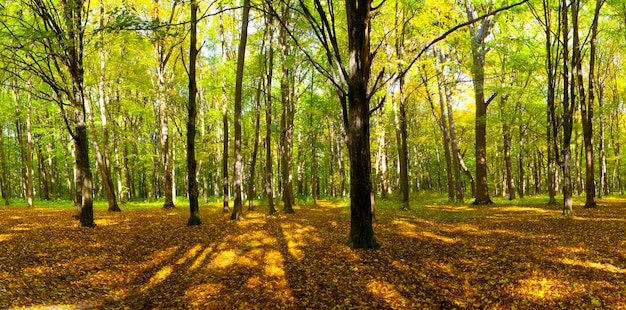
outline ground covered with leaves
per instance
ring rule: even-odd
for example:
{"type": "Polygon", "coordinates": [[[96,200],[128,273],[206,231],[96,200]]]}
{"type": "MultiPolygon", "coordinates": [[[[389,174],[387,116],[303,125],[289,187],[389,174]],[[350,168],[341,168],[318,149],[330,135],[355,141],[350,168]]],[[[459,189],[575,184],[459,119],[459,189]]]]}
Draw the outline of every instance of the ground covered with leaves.
{"type": "Polygon", "coordinates": [[[626,309],[626,200],[604,198],[597,209],[575,208],[575,217],[562,217],[558,206],[539,204],[516,205],[500,204],[483,207],[424,205],[408,211],[397,210],[392,203],[382,203],[377,212],[375,232],[382,249],[366,251],[345,247],[349,227],[349,209],[346,205],[327,202],[297,207],[295,214],[268,217],[262,207],[247,213],[244,221],[230,221],[218,205],[201,206],[202,226],[187,227],[188,210],[180,206],[174,210],[126,207],[122,213],[109,213],[102,208],[95,211],[97,228],[80,228],[69,208],[47,207],[38,208],[12,207],[0,208],[0,309],[90,309],[113,308],[144,309],[188,308],[193,309],[352,309],[542,309],[573,308],[626,309]]]}

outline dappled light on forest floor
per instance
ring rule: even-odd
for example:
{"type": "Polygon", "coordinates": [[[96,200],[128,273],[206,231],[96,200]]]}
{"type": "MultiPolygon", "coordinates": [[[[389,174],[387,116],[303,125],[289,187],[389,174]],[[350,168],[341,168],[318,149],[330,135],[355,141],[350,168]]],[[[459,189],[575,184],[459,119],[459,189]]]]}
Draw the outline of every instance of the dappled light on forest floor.
{"type": "Polygon", "coordinates": [[[302,308],[417,309],[472,309],[477,308],[510,309],[596,308],[617,309],[626,307],[626,260],[624,228],[626,200],[612,200],[593,210],[577,208],[574,217],[562,217],[558,206],[500,206],[472,207],[440,205],[427,212],[379,208],[374,226],[376,237],[382,248],[370,251],[354,250],[345,246],[350,224],[349,207],[320,200],[315,206],[298,206],[295,214],[269,216],[263,206],[246,213],[244,221],[229,221],[229,214],[222,214],[220,206],[201,207],[202,226],[185,226],[188,215],[187,208],[127,210],[121,213],[110,213],[96,208],[96,228],[81,228],[72,217],[73,210],[0,208],[0,298],[0,309],[65,307],[72,309],[105,308],[149,309],[181,308],[194,309],[302,308]]]}

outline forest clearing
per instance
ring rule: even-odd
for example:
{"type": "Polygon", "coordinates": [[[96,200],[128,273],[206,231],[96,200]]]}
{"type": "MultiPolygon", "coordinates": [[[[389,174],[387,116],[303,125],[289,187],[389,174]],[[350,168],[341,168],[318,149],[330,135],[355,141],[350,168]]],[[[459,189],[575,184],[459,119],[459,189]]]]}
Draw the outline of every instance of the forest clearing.
{"type": "Polygon", "coordinates": [[[476,207],[442,204],[424,205],[426,199],[418,199],[408,212],[399,210],[397,202],[380,201],[374,226],[381,248],[375,251],[353,249],[345,246],[350,224],[349,209],[346,204],[320,200],[317,205],[300,203],[295,214],[268,216],[264,205],[246,213],[244,221],[230,221],[219,204],[201,205],[200,212],[203,225],[185,226],[188,214],[185,208],[164,209],[156,205],[124,205],[124,212],[107,212],[105,206],[96,204],[96,228],[82,228],[72,215],[75,210],[52,205],[35,208],[0,207],[0,309],[82,309],[105,308],[150,309],[330,309],[547,309],[564,308],[587,309],[623,309],[626,305],[626,239],[623,233],[626,220],[626,199],[602,199],[597,209],[581,209],[582,201],[575,201],[576,216],[564,217],[558,205],[545,205],[543,197],[518,204],[499,200],[497,205],[476,207]]]}

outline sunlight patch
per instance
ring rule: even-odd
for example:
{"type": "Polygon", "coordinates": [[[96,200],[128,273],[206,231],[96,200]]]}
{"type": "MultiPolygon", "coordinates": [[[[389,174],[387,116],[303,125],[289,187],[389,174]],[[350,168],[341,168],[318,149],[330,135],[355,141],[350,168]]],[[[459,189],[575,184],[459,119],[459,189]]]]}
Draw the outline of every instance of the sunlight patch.
{"type": "Polygon", "coordinates": [[[626,269],[621,268],[607,263],[601,263],[589,261],[575,260],[566,258],[560,260],[562,263],[570,265],[591,268],[607,272],[616,273],[626,274],[626,269]]]}
{"type": "Polygon", "coordinates": [[[152,257],[152,262],[147,263],[150,267],[158,265],[173,255],[179,248],[179,246],[174,246],[166,249],[157,251],[153,253],[152,257]]]}
{"type": "Polygon", "coordinates": [[[512,287],[509,291],[513,296],[517,295],[534,302],[543,302],[547,300],[555,300],[567,298],[576,295],[583,295],[587,292],[584,284],[574,283],[560,279],[541,277],[537,277],[518,281],[518,285],[512,287]]]}
{"type": "Polygon", "coordinates": [[[0,234],[0,242],[10,240],[13,236],[12,234],[0,234]]]}
{"type": "Polygon", "coordinates": [[[200,244],[196,244],[195,246],[191,248],[178,260],[177,260],[175,264],[179,265],[183,264],[188,260],[196,256],[199,251],[200,251],[202,247],[200,244]]]}
{"type": "Polygon", "coordinates": [[[188,301],[190,301],[190,304],[196,305],[200,305],[204,303],[208,300],[220,295],[220,294],[225,287],[223,284],[207,283],[204,284],[196,285],[190,288],[185,291],[185,296],[188,301]]]}
{"type": "Polygon", "coordinates": [[[173,271],[173,266],[169,265],[162,268],[152,276],[148,283],[143,289],[144,291],[150,288],[151,287],[155,286],[167,279],[173,271]]]}
{"type": "Polygon", "coordinates": [[[216,255],[215,256],[213,260],[211,261],[211,265],[215,268],[225,268],[233,264],[237,255],[233,249],[229,250],[222,251],[216,255]]]}
{"type": "Polygon", "coordinates": [[[285,272],[283,266],[284,260],[280,252],[274,250],[266,252],[265,259],[266,265],[264,269],[266,275],[276,277],[285,277],[285,272]]]}
{"type": "Polygon", "coordinates": [[[207,246],[195,260],[188,270],[191,271],[192,271],[196,269],[201,266],[204,261],[205,261],[207,256],[212,250],[212,248],[207,246]]]}
{"type": "Polygon", "coordinates": [[[422,236],[438,240],[443,242],[450,243],[456,243],[457,241],[456,239],[438,235],[431,232],[422,232],[421,234],[422,236]]]}
{"type": "Polygon", "coordinates": [[[99,218],[101,219],[97,219],[94,221],[97,226],[109,226],[118,225],[119,223],[119,221],[117,220],[113,220],[105,218],[99,218]]]}
{"type": "Polygon", "coordinates": [[[368,290],[374,295],[380,298],[385,300],[392,308],[402,307],[406,307],[408,305],[408,301],[406,299],[403,295],[399,293],[395,286],[385,281],[381,281],[373,280],[367,284],[368,290]]]}

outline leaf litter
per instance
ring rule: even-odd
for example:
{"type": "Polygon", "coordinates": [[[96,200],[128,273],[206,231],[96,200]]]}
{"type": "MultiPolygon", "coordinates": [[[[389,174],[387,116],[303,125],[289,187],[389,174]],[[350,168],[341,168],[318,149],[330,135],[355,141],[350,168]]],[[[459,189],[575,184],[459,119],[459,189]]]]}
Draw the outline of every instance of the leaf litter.
{"type": "Polygon", "coordinates": [[[577,209],[573,217],[561,217],[558,206],[491,206],[474,209],[472,217],[444,216],[458,211],[455,206],[438,206],[436,218],[426,218],[410,211],[378,210],[374,227],[381,249],[373,251],[354,250],[345,246],[349,229],[349,208],[326,201],[296,208],[296,214],[267,216],[263,207],[247,213],[244,221],[230,221],[218,205],[201,206],[202,226],[186,227],[187,209],[180,207],[175,210],[128,210],[118,214],[96,209],[96,228],[81,228],[71,215],[73,211],[44,208],[5,207],[0,209],[0,309],[272,309],[529,309],[577,308],[582,309],[626,309],[626,238],[623,233],[626,223],[625,200],[602,201],[597,209],[577,209]]]}

